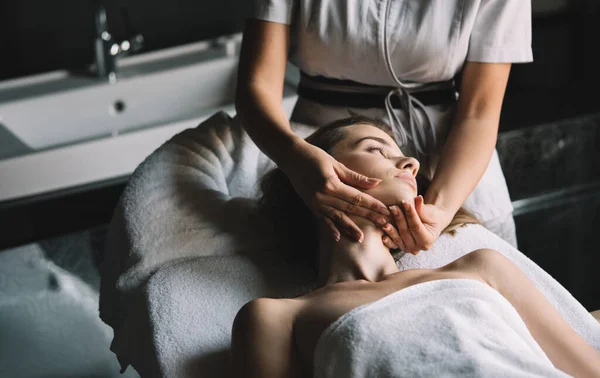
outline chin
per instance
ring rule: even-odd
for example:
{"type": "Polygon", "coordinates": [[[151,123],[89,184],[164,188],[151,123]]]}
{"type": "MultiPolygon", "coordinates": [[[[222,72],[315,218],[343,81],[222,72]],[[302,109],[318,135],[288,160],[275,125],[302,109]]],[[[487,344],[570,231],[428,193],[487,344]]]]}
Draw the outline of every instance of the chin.
{"type": "Polygon", "coordinates": [[[396,197],[396,198],[389,201],[382,201],[386,206],[399,205],[401,204],[403,200],[414,206],[414,197],[396,197]]]}
{"type": "Polygon", "coordinates": [[[407,202],[412,205],[414,205],[414,198],[417,196],[412,194],[414,193],[398,193],[398,192],[391,195],[379,197],[374,197],[376,198],[382,202],[387,206],[397,205],[401,204],[403,200],[407,202]]]}
{"type": "Polygon", "coordinates": [[[386,185],[385,181],[381,183],[381,184],[374,188],[363,191],[380,201],[386,206],[397,205],[401,203],[403,199],[414,206],[414,199],[417,195],[412,187],[408,185],[397,185],[399,184],[390,182],[386,185]]]}

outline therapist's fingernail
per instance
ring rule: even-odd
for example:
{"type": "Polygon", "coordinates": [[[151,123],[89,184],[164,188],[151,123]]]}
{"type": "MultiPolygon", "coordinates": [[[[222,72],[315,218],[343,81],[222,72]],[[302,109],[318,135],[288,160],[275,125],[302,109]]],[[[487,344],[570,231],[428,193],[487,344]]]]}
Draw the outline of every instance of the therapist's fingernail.
{"type": "Polygon", "coordinates": [[[381,207],[379,211],[385,215],[391,215],[389,210],[385,207],[381,207]]]}
{"type": "Polygon", "coordinates": [[[358,232],[354,233],[356,234],[357,240],[360,244],[361,242],[362,244],[364,237],[361,233],[358,232]]]}
{"type": "Polygon", "coordinates": [[[380,217],[381,218],[377,218],[377,223],[381,225],[382,225],[386,224],[386,220],[385,219],[380,217]]]}
{"type": "Polygon", "coordinates": [[[396,206],[391,206],[391,208],[390,208],[393,214],[397,216],[398,214],[399,216],[399,208],[396,206]]]}
{"type": "Polygon", "coordinates": [[[409,210],[410,208],[410,204],[407,202],[403,200],[402,203],[405,210],[409,210]]]}

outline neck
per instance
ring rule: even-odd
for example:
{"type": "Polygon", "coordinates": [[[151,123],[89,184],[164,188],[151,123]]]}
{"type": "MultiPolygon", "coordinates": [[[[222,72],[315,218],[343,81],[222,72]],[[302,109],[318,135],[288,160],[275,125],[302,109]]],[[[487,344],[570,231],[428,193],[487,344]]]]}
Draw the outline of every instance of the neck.
{"type": "Polygon", "coordinates": [[[365,280],[371,282],[381,281],[385,276],[399,271],[389,250],[382,242],[383,231],[369,221],[363,218],[350,216],[352,220],[360,227],[364,235],[364,239],[362,243],[350,239],[344,236],[337,242],[331,237],[328,229],[321,227],[319,259],[319,271],[318,286],[324,286],[330,284],[349,281],[365,280]]]}

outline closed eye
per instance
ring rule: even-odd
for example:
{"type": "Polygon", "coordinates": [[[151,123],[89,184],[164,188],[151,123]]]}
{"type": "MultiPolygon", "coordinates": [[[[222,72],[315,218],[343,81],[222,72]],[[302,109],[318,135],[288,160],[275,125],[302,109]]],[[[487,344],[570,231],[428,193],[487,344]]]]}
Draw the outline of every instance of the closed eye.
{"type": "Polygon", "coordinates": [[[384,150],[384,148],[380,146],[371,146],[366,149],[366,151],[371,152],[377,151],[378,152],[383,156],[385,157],[384,150]]]}

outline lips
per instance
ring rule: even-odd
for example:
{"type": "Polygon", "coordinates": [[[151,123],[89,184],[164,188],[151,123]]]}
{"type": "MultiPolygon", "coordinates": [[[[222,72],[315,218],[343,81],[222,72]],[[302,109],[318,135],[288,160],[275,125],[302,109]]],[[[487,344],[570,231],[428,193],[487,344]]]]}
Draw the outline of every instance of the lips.
{"type": "Polygon", "coordinates": [[[403,180],[408,182],[415,190],[417,190],[417,186],[415,178],[411,174],[407,173],[401,173],[396,175],[395,176],[395,177],[403,180]]]}

